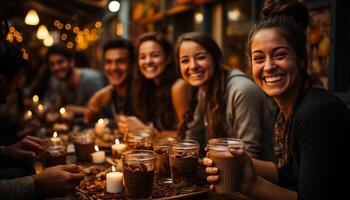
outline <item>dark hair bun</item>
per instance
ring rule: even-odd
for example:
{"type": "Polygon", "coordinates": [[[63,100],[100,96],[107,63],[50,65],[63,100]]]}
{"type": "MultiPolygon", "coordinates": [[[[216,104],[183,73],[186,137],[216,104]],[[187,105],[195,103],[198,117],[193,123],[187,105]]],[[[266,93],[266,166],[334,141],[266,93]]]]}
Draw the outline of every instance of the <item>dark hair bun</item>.
{"type": "Polygon", "coordinates": [[[261,13],[262,20],[266,19],[271,17],[284,15],[287,16],[291,16],[295,19],[296,23],[300,25],[303,29],[304,30],[307,28],[308,24],[309,17],[308,10],[303,4],[297,1],[287,2],[289,1],[283,0],[275,1],[271,0],[267,0],[269,1],[266,1],[261,13]]]}

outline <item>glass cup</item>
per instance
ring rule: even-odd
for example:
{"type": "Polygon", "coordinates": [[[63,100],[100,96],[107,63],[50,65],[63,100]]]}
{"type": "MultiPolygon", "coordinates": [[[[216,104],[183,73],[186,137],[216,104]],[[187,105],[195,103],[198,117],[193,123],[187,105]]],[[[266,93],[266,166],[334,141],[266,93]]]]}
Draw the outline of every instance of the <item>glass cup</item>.
{"type": "Polygon", "coordinates": [[[155,141],[154,141],[153,145],[154,151],[156,154],[156,162],[155,167],[156,165],[156,172],[159,185],[160,184],[168,184],[172,183],[171,173],[170,169],[169,158],[169,146],[174,143],[176,143],[176,139],[169,137],[165,137],[167,138],[162,138],[155,141]]]}
{"type": "Polygon", "coordinates": [[[152,129],[132,129],[127,131],[125,140],[127,145],[130,150],[153,150],[152,140],[153,138],[153,134],[152,129]]]}
{"type": "Polygon", "coordinates": [[[123,169],[125,188],[125,195],[127,199],[151,199],[153,182],[154,175],[155,169],[155,154],[153,151],[145,150],[130,150],[123,153],[122,159],[123,163],[123,169]]]}
{"type": "Polygon", "coordinates": [[[82,132],[76,132],[72,133],[71,137],[74,144],[75,151],[77,158],[78,161],[83,162],[87,162],[91,161],[91,153],[95,152],[94,148],[95,142],[95,137],[93,131],[84,131],[82,132]]]}
{"type": "Polygon", "coordinates": [[[179,193],[185,193],[192,192],[196,190],[196,186],[195,184],[197,176],[198,157],[199,145],[198,141],[190,140],[183,140],[169,146],[169,157],[171,173],[173,185],[181,192],[179,193]]]}
{"type": "Polygon", "coordinates": [[[43,162],[45,167],[49,167],[57,165],[62,165],[66,164],[66,147],[62,145],[47,145],[43,153],[43,162]]]}
{"type": "Polygon", "coordinates": [[[208,148],[208,158],[212,159],[215,166],[219,169],[220,175],[219,181],[215,183],[215,188],[216,192],[221,193],[233,193],[239,190],[242,177],[242,159],[234,156],[229,152],[229,148],[242,149],[244,148],[243,142],[239,139],[231,138],[218,138],[214,139],[210,139],[207,146],[208,148]]]}

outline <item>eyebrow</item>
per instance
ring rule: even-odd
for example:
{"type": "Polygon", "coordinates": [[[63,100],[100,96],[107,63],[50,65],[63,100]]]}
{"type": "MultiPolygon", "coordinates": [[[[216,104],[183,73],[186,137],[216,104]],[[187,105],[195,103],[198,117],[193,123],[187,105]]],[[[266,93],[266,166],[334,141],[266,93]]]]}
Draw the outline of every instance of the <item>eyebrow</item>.
{"type": "MultiPolygon", "coordinates": [[[[272,52],[274,52],[280,49],[284,49],[289,50],[289,48],[284,46],[279,46],[281,47],[276,47],[272,49],[272,52]]],[[[257,49],[259,50],[255,50],[251,53],[253,54],[254,53],[260,53],[264,51],[262,50],[257,49]]]]}

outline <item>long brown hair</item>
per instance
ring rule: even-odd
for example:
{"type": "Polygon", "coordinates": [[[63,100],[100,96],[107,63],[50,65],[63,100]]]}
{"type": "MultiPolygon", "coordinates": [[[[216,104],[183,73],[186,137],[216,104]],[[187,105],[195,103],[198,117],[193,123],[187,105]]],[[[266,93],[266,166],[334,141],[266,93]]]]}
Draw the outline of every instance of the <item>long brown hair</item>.
{"type": "Polygon", "coordinates": [[[167,61],[168,61],[164,72],[160,76],[160,84],[156,85],[153,80],[146,79],[142,74],[139,68],[140,67],[136,67],[135,78],[133,86],[134,96],[133,94],[134,102],[134,112],[142,121],[147,122],[153,122],[156,127],[161,130],[166,129],[175,129],[177,120],[176,119],[176,114],[173,107],[171,97],[171,88],[173,84],[179,76],[176,72],[175,67],[173,56],[173,47],[171,43],[166,39],[164,35],[155,32],[153,33],[147,33],[140,36],[139,39],[136,50],[136,56],[137,60],[139,56],[139,49],[141,44],[146,41],[153,41],[160,45],[166,56],[167,61]]]}
{"type": "MultiPolygon", "coordinates": [[[[208,124],[208,129],[211,137],[220,137],[223,133],[224,129],[222,121],[223,121],[225,117],[224,112],[226,108],[226,104],[223,100],[223,96],[225,88],[225,78],[227,73],[224,68],[223,61],[223,56],[222,52],[216,42],[208,35],[204,33],[198,32],[189,32],[181,35],[178,40],[175,47],[175,61],[179,67],[179,52],[181,45],[184,41],[192,41],[198,44],[204,48],[212,57],[214,62],[214,73],[211,79],[207,83],[205,94],[204,102],[206,102],[206,117],[208,124]]],[[[179,127],[179,131],[180,135],[184,135],[184,133],[187,129],[187,124],[192,121],[194,112],[197,104],[197,95],[198,89],[193,91],[192,99],[190,105],[189,110],[185,112],[184,117],[183,123],[179,127]]]]}

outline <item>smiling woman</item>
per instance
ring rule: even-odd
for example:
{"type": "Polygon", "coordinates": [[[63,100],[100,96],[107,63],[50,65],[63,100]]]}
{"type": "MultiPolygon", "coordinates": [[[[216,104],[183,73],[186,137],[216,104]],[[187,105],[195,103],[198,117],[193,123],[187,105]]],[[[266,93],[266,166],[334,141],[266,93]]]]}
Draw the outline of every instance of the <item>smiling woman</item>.
{"type": "Polygon", "coordinates": [[[203,148],[209,139],[223,137],[234,137],[242,139],[245,143],[246,148],[251,156],[265,160],[270,160],[272,156],[271,134],[272,128],[272,117],[267,105],[267,99],[259,88],[242,72],[238,70],[228,71],[224,69],[222,52],[214,40],[209,36],[203,33],[197,32],[192,32],[181,35],[177,42],[175,50],[175,58],[177,62],[184,80],[197,89],[193,93],[190,108],[186,113],[184,121],[180,126],[180,130],[185,137],[199,141],[203,148]]]}

